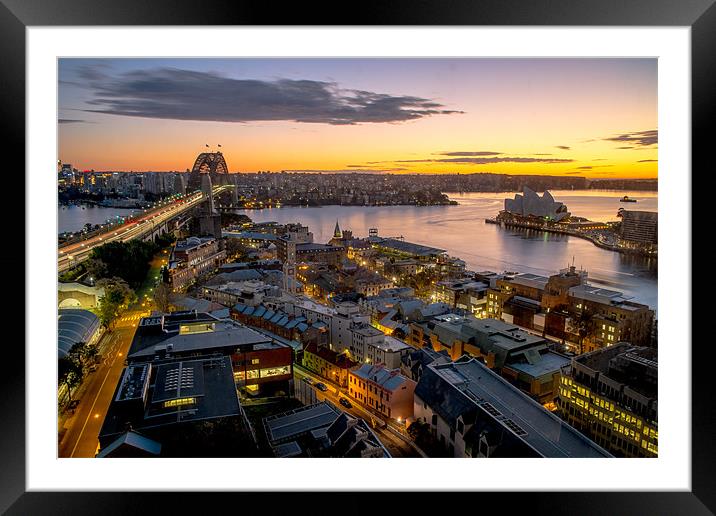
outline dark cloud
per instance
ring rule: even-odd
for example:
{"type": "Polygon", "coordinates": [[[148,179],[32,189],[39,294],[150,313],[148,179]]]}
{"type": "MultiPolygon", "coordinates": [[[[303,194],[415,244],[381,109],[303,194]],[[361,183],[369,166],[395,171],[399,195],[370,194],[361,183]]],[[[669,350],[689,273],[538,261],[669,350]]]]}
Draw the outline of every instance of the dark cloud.
{"type": "Polygon", "coordinates": [[[618,151],[619,150],[634,149],[636,147],[630,146],[620,146],[622,147],[617,147],[618,151]]]}
{"type": "Polygon", "coordinates": [[[607,159],[605,158],[596,158],[598,159],[593,159],[593,161],[604,161],[607,159]]]}
{"type": "MultiPolygon", "coordinates": [[[[441,163],[464,164],[478,165],[508,162],[517,163],[542,163],[546,164],[559,163],[569,163],[574,161],[573,159],[559,158],[546,158],[498,156],[492,155],[488,157],[461,157],[434,159],[420,159],[365,162],[367,166],[388,163],[404,164],[405,163],[427,163],[432,164],[441,163]]],[[[490,153],[493,154],[503,154],[501,153],[490,153]]],[[[443,155],[447,153],[439,153],[443,155]]]]}
{"type": "Polygon", "coordinates": [[[387,168],[385,169],[297,169],[283,170],[283,172],[296,173],[313,173],[336,174],[376,174],[398,172],[407,170],[403,168],[387,168]]]}
{"type": "Polygon", "coordinates": [[[645,160],[641,160],[637,161],[640,163],[649,162],[658,162],[658,160],[656,159],[643,159],[645,160]]]}
{"type": "Polygon", "coordinates": [[[569,150],[572,148],[568,146],[559,145],[554,147],[556,148],[564,150],[569,150]]]}
{"type": "Polygon", "coordinates": [[[574,175],[583,173],[580,171],[576,171],[576,170],[574,171],[568,171],[563,173],[566,175],[574,175]]]}
{"type": "Polygon", "coordinates": [[[426,159],[415,159],[413,160],[401,160],[389,161],[389,163],[429,163],[438,161],[442,161],[440,160],[426,159]]]}
{"type": "Polygon", "coordinates": [[[502,152],[484,151],[469,151],[465,152],[459,151],[454,152],[441,152],[436,154],[440,155],[456,157],[484,156],[494,156],[503,154],[502,152]]]}
{"type": "Polygon", "coordinates": [[[573,162],[573,159],[544,158],[522,157],[487,157],[485,158],[455,158],[435,160],[435,162],[445,163],[468,164],[487,164],[507,162],[520,163],[543,163],[547,164],[560,163],[566,163],[573,162]]]}
{"type": "Polygon", "coordinates": [[[658,143],[658,130],[650,130],[646,131],[642,131],[626,133],[604,139],[604,140],[631,144],[635,146],[650,146],[658,143]]]}
{"type": "Polygon", "coordinates": [[[61,124],[81,123],[92,123],[85,120],[77,119],[58,119],[58,123],[61,124]]]}
{"type": "Polygon", "coordinates": [[[81,74],[94,94],[94,98],[87,103],[95,107],[86,111],[126,116],[165,119],[226,122],[285,121],[339,125],[404,122],[436,115],[459,114],[463,111],[446,109],[438,102],[420,97],[393,95],[360,90],[342,89],[335,83],[307,80],[280,79],[272,81],[227,78],[214,73],[164,68],[126,72],[117,76],[108,76],[103,69],[86,69],[81,74]]]}
{"type": "Polygon", "coordinates": [[[595,165],[591,166],[582,166],[576,168],[579,170],[589,170],[597,168],[611,167],[614,165],[595,165]]]}
{"type": "Polygon", "coordinates": [[[539,156],[550,156],[554,154],[550,153],[535,153],[532,155],[539,156]]]}

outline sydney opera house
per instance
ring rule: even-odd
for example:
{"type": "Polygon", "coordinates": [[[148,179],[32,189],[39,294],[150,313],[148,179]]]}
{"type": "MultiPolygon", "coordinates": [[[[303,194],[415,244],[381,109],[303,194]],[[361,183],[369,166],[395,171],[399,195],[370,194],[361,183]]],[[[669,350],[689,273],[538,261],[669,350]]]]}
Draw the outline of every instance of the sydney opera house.
{"type": "Polygon", "coordinates": [[[503,214],[515,217],[536,218],[548,221],[559,222],[567,219],[571,216],[566,207],[563,203],[555,201],[551,194],[547,191],[541,196],[529,188],[525,186],[522,194],[516,194],[514,199],[505,199],[505,209],[503,214]]]}

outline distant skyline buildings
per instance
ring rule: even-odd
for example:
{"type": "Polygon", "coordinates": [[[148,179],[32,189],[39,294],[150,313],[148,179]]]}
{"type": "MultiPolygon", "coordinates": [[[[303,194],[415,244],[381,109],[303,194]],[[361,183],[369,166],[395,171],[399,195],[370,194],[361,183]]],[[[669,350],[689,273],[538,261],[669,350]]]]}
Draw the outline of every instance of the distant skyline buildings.
{"type": "Polygon", "coordinates": [[[59,59],[59,157],[63,163],[73,163],[79,170],[185,171],[208,145],[225,153],[231,172],[290,171],[425,173],[485,173],[578,176],[593,178],[657,178],[657,59],[612,59],[356,58],[226,58],[222,59],[59,59]]]}

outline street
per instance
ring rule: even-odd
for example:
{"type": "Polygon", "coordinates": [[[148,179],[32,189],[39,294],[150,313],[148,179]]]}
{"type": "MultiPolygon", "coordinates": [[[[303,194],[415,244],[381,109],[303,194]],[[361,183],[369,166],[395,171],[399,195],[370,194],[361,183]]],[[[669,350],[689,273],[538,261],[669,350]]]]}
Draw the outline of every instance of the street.
{"type": "MultiPolygon", "coordinates": [[[[373,414],[354,400],[348,397],[344,392],[324,378],[317,375],[299,365],[294,364],[294,382],[300,382],[302,377],[309,377],[313,383],[312,387],[316,394],[317,401],[328,400],[341,410],[356,417],[362,418],[371,426],[371,418],[378,422],[382,421],[382,417],[373,414]],[[348,398],[353,407],[349,409],[340,404],[339,399],[342,397],[348,398]],[[322,391],[316,388],[315,384],[320,382],[327,386],[328,391],[322,391]]],[[[402,436],[399,431],[389,428],[371,428],[394,458],[409,457],[425,457],[409,441],[408,437],[402,436]]]]}
{"type": "Polygon", "coordinates": [[[75,457],[95,457],[98,445],[98,435],[122,371],[124,364],[124,360],[131,344],[136,327],[139,312],[128,312],[118,322],[114,330],[105,334],[99,344],[103,360],[95,372],[89,374],[84,382],[75,413],[63,422],[66,430],[58,446],[58,458],[75,457]]]}

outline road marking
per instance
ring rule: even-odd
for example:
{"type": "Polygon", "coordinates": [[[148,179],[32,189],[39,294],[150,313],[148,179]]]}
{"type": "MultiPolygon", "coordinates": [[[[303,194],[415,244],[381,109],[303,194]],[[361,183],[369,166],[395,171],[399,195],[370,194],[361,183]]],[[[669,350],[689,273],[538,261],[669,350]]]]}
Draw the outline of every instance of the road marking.
{"type": "Polygon", "coordinates": [[[98,390],[97,394],[91,407],[85,422],[79,434],[70,456],[71,457],[73,456],[80,441],[83,433],[88,422],[92,414],[97,400],[108,377],[116,360],[116,354],[115,357],[110,365],[103,381],[98,390]]]}

